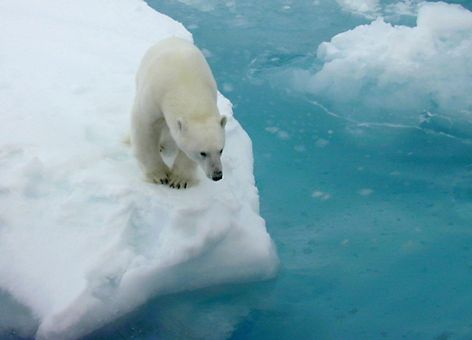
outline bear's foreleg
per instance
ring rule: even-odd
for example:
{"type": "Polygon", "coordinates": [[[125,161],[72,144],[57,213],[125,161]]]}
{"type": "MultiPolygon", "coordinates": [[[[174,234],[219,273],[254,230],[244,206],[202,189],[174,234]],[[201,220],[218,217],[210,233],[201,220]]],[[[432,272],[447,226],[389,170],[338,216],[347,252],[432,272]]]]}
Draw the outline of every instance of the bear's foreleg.
{"type": "Polygon", "coordinates": [[[172,169],[169,175],[169,187],[180,189],[181,188],[186,188],[196,184],[195,171],[197,164],[186,155],[183,151],[179,150],[174,162],[172,169]]]}
{"type": "Polygon", "coordinates": [[[133,127],[131,137],[135,155],[138,160],[147,180],[157,183],[166,184],[168,183],[169,168],[164,162],[160,153],[160,148],[161,132],[165,122],[163,117],[153,124],[145,123],[136,118],[133,122],[133,127]]]}
{"type": "Polygon", "coordinates": [[[160,152],[165,156],[175,155],[176,154],[178,149],[171,135],[168,127],[166,123],[161,129],[160,146],[160,152]]]}

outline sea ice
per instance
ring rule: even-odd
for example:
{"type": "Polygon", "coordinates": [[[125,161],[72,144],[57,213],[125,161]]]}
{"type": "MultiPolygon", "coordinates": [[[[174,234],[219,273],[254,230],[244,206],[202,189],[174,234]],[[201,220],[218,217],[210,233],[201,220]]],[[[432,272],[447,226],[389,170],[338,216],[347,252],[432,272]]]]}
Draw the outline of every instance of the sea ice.
{"type": "Polygon", "coordinates": [[[277,258],[271,239],[259,214],[258,193],[254,183],[251,140],[232,115],[231,103],[220,94],[218,103],[221,113],[228,116],[227,143],[223,157],[225,179],[217,183],[208,182],[202,175],[200,185],[183,192],[144,182],[130,148],[122,142],[129,127],[129,111],[134,89],[133,78],[139,62],[146,49],[157,40],[173,35],[191,40],[191,35],[177,22],[152,10],[142,1],[124,0],[117,2],[86,0],[80,2],[55,0],[22,2],[8,0],[0,3],[1,30],[0,101],[0,251],[0,333],[13,330],[24,336],[35,335],[39,338],[72,338],[81,336],[142,304],[154,295],[192,289],[220,283],[267,278],[275,274],[277,258]]]}

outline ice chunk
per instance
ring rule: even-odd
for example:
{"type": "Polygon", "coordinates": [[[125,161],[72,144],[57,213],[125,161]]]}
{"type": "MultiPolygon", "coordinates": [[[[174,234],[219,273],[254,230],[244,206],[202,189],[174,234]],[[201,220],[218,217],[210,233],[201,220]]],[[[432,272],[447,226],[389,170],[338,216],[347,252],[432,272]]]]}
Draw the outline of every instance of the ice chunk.
{"type": "Polygon", "coordinates": [[[368,18],[374,18],[379,15],[380,9],[380,5],[378,0],[336,0],[339,5],[340,5],[342,9],[353,14],[361,16],[368,18]]]}
{"type": "Polygon", "coordinates": [[[88,0],[79,2],[50,0],[46,6],[42,1],[20,2],[7,0],[0,4],[1,31],[0,96],[0,223],[0,331],[17,330],[19,334],[51,339],[78,337],[131,310],[154,295],[192,289],[219,283],[269,278],[275,274],[277,259],[271,239],[259,214],[258,195],[254,182],[251,140],[232,115],[231,103],[220,94],[217,102],[222,113],[229,117],[227,128],[227,144],[223,155],[224,179],[218,183],[210,182],[200,173],[201,183],[194,188],[180,191],[144,182],[129,147],[121,142],[129,127],[129,112],[134,90],[133,78],[139,62],[146,49],[157,40],[173,35],[191,40],[190,34],[177,22],[150,9],[142,2],[134,0],[115,2],[88,0]]]}
{"type": "Polygon", "coordinates": [[[393,3],[392,3],[386,6],[385,9],[386,14],[390,16],[417,16],[417,11],[418,3],[422,1],[418,0],[403,0],[393,3]]]}
{"type": "Polygon", "coordinates": [[[361,121],[368,121],[386,123],[416,124],[421,113],[428,111],[452,117],[469,117],[472,113],[472,56],[472,13],[459,5],[436,3],[423,3],[419,6],[416,27],[393,26],[380,18],[367,25],[360,25],[353,29],[334,36],[331,41],[322,43],[318,48],[317,56],[324,64],[314,75],[304,71],[295,72],[296,85],[306,91],[314,94],[325,106],[339,114],[361,121]]]}

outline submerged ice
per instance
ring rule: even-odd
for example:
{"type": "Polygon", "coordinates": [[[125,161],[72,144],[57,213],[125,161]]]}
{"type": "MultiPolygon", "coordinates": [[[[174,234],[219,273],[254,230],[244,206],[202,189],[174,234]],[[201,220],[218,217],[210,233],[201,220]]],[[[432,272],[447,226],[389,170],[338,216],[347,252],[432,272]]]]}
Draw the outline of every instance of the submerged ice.
{"type": "Polygon", "coordinates": [[[0,113],[3,121],[0,130],[0,320],[0,335],[13,330],[24,337],[35,335],[40,338],[74,338],[85,334],[140,305],[154,295],[192,289],[220,283],[267,278],[275,274],[277,259],[271,239],[259,214],[258,193],[254,183],[251,140],[232,115],[231,103],[220,95],[218,99],[219,112],[229,117],[224,157],[225,179],[218,183],[210,183],[201,175],[200,186],[184,191],[178,191],[144,182],[129,147],[121,142],[127,133],[134,75],[140,59],[147,48],[157,40],[173,35],[191,40],[191,36],[180,24],[135,0],[114,3],[88,1],[77,2],[50,1],[46,7],[40,0],[26,4],[12,1],[0,3],[2,30],[0,113]]]}

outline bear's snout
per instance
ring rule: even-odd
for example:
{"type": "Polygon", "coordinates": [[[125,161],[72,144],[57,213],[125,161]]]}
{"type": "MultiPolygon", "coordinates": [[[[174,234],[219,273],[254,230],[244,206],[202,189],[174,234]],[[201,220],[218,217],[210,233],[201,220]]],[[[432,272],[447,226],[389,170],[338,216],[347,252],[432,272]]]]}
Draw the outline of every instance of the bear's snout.
{"type": "Polygon", "coordinates": [[[222,171],[215,171],[214,173],[213,171],[212,177],[211,177],[213,181],[217,181],[221,180],[223,176],[222,171]]]}

